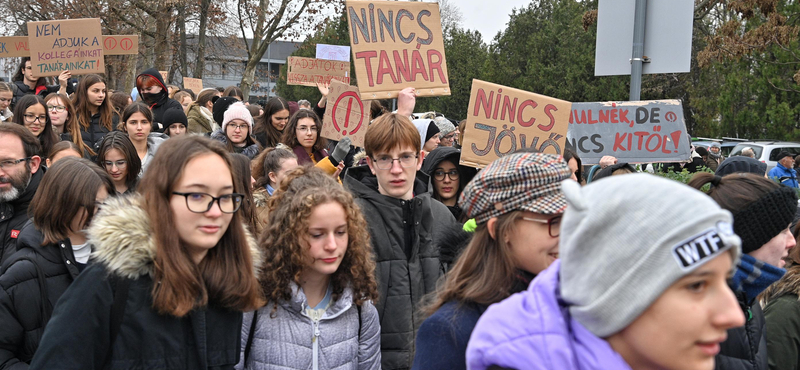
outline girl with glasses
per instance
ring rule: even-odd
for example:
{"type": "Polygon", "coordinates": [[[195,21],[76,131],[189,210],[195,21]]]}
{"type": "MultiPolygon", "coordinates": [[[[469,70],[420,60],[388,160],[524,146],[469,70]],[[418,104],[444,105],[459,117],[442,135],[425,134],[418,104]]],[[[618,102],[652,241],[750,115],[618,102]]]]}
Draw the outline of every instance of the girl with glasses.
{"type": "Polygon", "coordinates": [[[54,131],[49,115],[47,114],[46,105],[41,96],[35,95],[26,95],[19,99],[16,105],[13,120],[16,123],[25,126],[33,135],[37,137],[42,147],[42,153],[45,155],[50,152],[53,146],[60,141],[57,134],[54,131]]]}
{"type": "Polygon", "coordinates": [[[378,312],[371,302],[377,299],[377,284],[375,278],[375,268],[365,221],[351,194],[330,177],[318,169],[310,167],[301,167],[291,170],[270,201],[269,227],[261,234],[259,245],[264,255],[263,261],[265,274],[260,278],[262,292],[267,301],[266,305],[253,313],[246,314],[242,328],[243,353],[239,368],[254,369],[381,369],[380,328],[378,312]]]}
{"type": "Polygon", "coordinates": [[[433,186],[433,198],[443,203],[452,213],[456,220],[461,221],[462,210],[458,205],[458,199],[463,189],[476,173],[475,169],[459,165],[460,157],[460,151],[452,147],[445,146],[441,146],[429,153],[423,161],[422,171],[428,174],[431,178],[433,186]]]}
{"type": "Polygon", "coordinates": [[[317,115],[312,110],[299,110],[291,119],[285,129],[283,135],[282,143],[291,149],[297,157],[298,165],[313,165],[332,175],[337,174],[344,168],[344,164],[343,160],[350,150],[350,139],[347,137],[339,142],[330,156],[326,150],[327,140],[320,136],[322,127],[322,123],[317,115]]]}
{"type": "Polygon", "coordinates": [[[98,150],[97,159],[96,163],[108,173],[112,179],[116,192],[120,194],[127,194],[135,192],[139,177],[138,175],[141,169],[141,162],[134,146],[127,134],[117,131],[110,133],[104,137],[98,150]]]}
{"type": "Polygon", "coordinates": [[[475,219],[477,227],[469,243],[446,276],[444,283],[434,294],[432,302],[424,311],[429,316],[422,324],[417,334],[413,369],[466,369],[465,354],[470,335],[483,312],[491,305],[527,288],[528,284],[558,258],[560,218],[566,207],[566,201],[560,187],[561,181],[571,178],[571,170],[560,156],[538,153],[514,153],[494,161],[476,175],[463,191],[459,203],[466,217],[475,219]]]}
{"type": "Polygon", "coordinates": [[[94,261],[71,286],[56,306],[30,369],[75,368],[147,368],[232,369],[239,359],[241,327],[243,311],[251,311],[263,305],[256,276],[256,264],[262,261],[254,240],[243,224],[241,215],[237,213],[244,184],[233,175],[230,155],[220,145],[200,136],[185,136],[166,141],[157,153],[139,187],[140,196],[123,197],[107,202],[100,209],[88,231],[89,241],[95,248],[94,261]]]}
{"type": "Polygon", "coordinates": [[[54,129],[60,136],[62,141],[69,141],[75,144],[79,149],[80,154],[86,158],[93,158],[97,153],[85,143],[82,138],[80,126],[75,116],[75,108],[71,101],[66,95],[58,93],[51,93],[45,97],[44,101],[54,129]]]}
{"type": "Polygon", "coordinates": [[[0,361],[7,367],[18,367],[27,368],[36,351],[45,326],[53,313],[53,306],[86,267],[92,250],[84,230],[89,226],[97,212],[97,204],[102,203],[114,192],[110,179],[107,174],[94,164],[84,158],[65,158],[51,167],[43,178],[29,208],[32,218],[22,229],[17,240],[17,251],[4,263],[4,272],[0,279],[0,307],[0,320],[3,324],[0,336],[3,345],[0,351],[0,361]]]}
{"type": "Polygon", "coordinates": [[[252,160],[260,152],[261,148],[251,134],[253,121],[252,117],[248,109],[241,103],[238,102],[231,105],[225,110],[222,123],[222,129],[211,134],[211,138],[222,142],[229,152],[234,153],[243,154],[252,160]]]}

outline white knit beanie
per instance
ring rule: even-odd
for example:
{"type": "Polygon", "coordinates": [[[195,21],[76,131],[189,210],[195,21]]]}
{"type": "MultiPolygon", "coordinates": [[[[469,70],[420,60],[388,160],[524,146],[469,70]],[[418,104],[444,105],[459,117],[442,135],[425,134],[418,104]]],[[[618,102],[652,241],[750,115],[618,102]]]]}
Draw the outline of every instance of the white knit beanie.
{"type": "Polygon", "coordinates": [[[229,106],[225,112],[222,125],[222,133],[226,132],[226,127],[228,123],[235,119],[240,119],[249,124],[249,133],[252,134],[253,130],[253,121],[252,116],[246,106],[240,102],[237,102],[229,106]]]}
{"type": "Polygon", "coordinates": [[[616,333],[628,326],[676,281],[727,250],[732,252],[735,267],[740,249],[740,238],[733,233],[732,215],[721,207],[708,195],[675,181],[648,174],[627,174],[607,178],[582,187],[575,181],[565,180],[561,185],[568,204],[563,216],[559,240],[561,296],[569,306],[570,314],[596,336],[604,338],[616,333]]]}

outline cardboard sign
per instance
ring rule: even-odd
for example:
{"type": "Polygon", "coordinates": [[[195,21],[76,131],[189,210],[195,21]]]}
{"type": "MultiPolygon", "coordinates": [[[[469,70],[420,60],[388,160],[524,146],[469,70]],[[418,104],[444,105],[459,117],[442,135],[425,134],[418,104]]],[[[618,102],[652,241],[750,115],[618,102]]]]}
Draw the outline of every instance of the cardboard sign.
{"type": "Polygon", "coordinates": [[[315,87],[317,83],[330,83],[332,79],[340,80],[349,86],[350,82],[350,63],[331,60],[297,57],[289,57],[288,61],[287,80],[287,85],[298,85],[315,87]]]}
{"type": "Polygon", "coordinates": [[[203,90],[203,83],[202,79],[184,77],[183,80],[183,88],[191,90],[196,94],[203,90]]]}
{"type": "Polygon", "coordinates": [[[608,155],[616,157],[620,163],[687,162],[690,158],[690,145],[686,135],[686,129],[681,100],[658,100],[654,101],[572,103],[567,139],[580,157],[583,164],[597,164],[603,156],[608,155]]]}
{"type": "Polygon", "coordinates": [[[562,154],[566,139],[571,103],[545,96],[474,79],[472,86],[460,164],[475,167],[483,167],[498,158],[524,148],[532,147],[544,153],[562,154]]]}
{"type": "Polygon", "coordinates": [[[94,73],[105,73],[105,68],[100,18],[88,18],[86,19],[41,21],[27,23],[31,63],[35,77],[56,76],[65,70],[69,70],[74,75],[94,73]]]}
{"type": "Polygon", "coordinates": [[[139,44],[139,35],[103,35],[103,47],[104,45],[103,53],[106,55],[134,55],[138,54],[139,44]]]}
{"type": "MultiPolygon", "coordinates": [[[[104,55],[131,55],[138,54],[138,49],[139,35],[103,35],[103,51],[104,55]]],[[[0,57],[31,57],[27,36],[10,36],[8,37],[0,37],[0,57]]]]}
{"type": "Polygon", "coordinates": [[[319,59],[336,60],[350,63],[350,47],[348,46],[333,45],[323,44],[316,44],[316,58],[319,59]]]}
{"type": "Polygon", "coordinates": [[[359,88],[332,79],[329,93],[327,98],[326,109],[323,121],[323,127],[321,133],[322,137],[338,141],[346,137],[350,137],[352,141],[352,145],[364,147],[364,140],[370,121],[370,106],[360,99],[359,88]]]}
{"type": "Polygon", "coordinates": [[[358,85],[363,99],[378,99],[395,98],[400,90],[407,87],[416,87],[418,96],[450,95],[449,83],[438,3],[395,1],[359,1],[347,0],[346,4],[349,26],[350,39],[358,85]]]}
{"type": "Polygon", "coordinates": [[[169,84],[168,77],[168,71],[159,71],[159,72],[162,76],[162,78],[165,83],[165,84],[169,84]]]}

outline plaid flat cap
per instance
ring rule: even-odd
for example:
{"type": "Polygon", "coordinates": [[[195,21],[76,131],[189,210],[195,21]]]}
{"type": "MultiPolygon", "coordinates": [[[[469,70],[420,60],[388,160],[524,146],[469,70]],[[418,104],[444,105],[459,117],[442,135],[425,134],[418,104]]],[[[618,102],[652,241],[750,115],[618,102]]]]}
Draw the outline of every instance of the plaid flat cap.
{"type": "Polygon", "coordinates": [[[548,215],[562,213],[567,204],[561,189],[561,181],[571,178],[571,171],[562,156],[539,153],[515,153],[500,158],[492,162],[477,174],[475,178],[466,186],[459,199],[459,205],[470,218],[475,218],[477,223],[481,224],[492,218],[512,211],[519,210],[548,215]]]}

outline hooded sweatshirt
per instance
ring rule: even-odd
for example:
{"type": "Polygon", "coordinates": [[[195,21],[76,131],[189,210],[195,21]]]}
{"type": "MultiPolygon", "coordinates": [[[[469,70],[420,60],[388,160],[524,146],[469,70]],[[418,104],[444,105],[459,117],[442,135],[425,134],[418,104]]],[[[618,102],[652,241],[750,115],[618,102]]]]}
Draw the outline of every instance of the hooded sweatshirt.
{"type": "Polygon", "coordinates": [[[476,370],[486,369],[493,365],[515,369],[540,370],[550,369],[569,370],[631,370],[629,366],[620,355],[613,350],[608,342],[594,335],[580,323],[572,318],[567,307],[560,298],[560,283],[559,279],[560,261],[556,261],[532,282],[527,291],[513,295],[500,303],[490,306],[477,323],[469,342],[466,355],[468,368],[476,370]]]}
{"type": "Polygon", "coordinates": [[[141,87],[137,85],[137,91],[142,98],[145,104],[149,106],[153,113],[153,123],[152,132],[163,132],[165,128],[162,123],[163,121],[164,112],[168,109],[178,109],[183,110],[182,105],[178,102],[169,98],[169,94],[168,89],[159,71],[155,68],[151,68],[146,70],[137,76],[137,81],[140,76],[149,76],[155,78],[162,88],[162,91],[156,94],[142,94],[141,87]]]}
{"type": "MultiPolygon", "coordinates": [[[[462,190],[476,174],[477,170],[473,168],[459,165],[460,159],[460,150],[452,147],[441,146],[435,149],[426,156],[421,167],[421,171],[429,175],[432,181],[434,181],[433,172],[444,160],[449,160],[455,165],[459,173],[459,181],[458,179],[459,188],[456,197],[456,201],[460,195],[462,190]]],[[[457,204],[453,206],[447,206],[455,218],[459,221],[462,211],[457,204]]],[[[434,186],[434,199],[436,196],[436,191],[434,186]]]]}

